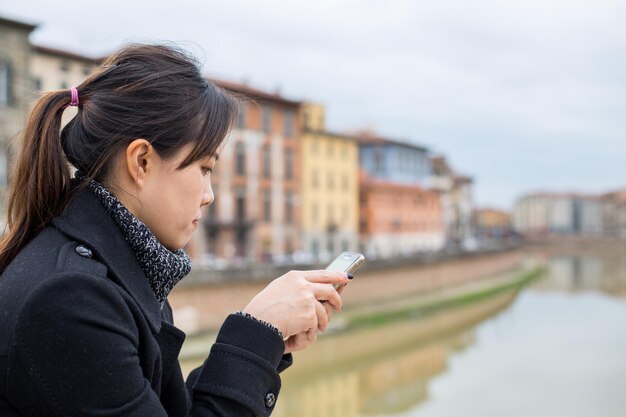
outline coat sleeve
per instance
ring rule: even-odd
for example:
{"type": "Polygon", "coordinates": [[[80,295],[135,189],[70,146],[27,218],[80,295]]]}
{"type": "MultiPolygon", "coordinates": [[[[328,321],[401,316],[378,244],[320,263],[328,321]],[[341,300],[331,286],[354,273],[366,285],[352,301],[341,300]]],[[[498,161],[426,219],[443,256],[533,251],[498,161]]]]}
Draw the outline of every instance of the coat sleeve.
{"type": "MultiPolygon", "coordinates": [[[[72,416],[168,417],[159,398],[144,375],[140,361],[137,325],[129,306],[112,284],[100,278],[88,275],[60,274],[37,286],[25,301],[16,326],[16,358],[27,378],[20,378],[25,387],[15,386],[14,392],[32,392],[30,400],[41,404],[31,405],[31,409],[50,410],[54,416],[72,416]]],[[[274,408],[266,406],[268,393],[278,396],[280,379],[276,370],[282,354],[276,340],[255,340],[235,335],[238,331],[236,322],[224,329],[206,361],[195,385],[189,417],[268,416],[274,408]],[[263,349],[254,348],[250,342],[269,342],[270,346],[263,349]]]]}

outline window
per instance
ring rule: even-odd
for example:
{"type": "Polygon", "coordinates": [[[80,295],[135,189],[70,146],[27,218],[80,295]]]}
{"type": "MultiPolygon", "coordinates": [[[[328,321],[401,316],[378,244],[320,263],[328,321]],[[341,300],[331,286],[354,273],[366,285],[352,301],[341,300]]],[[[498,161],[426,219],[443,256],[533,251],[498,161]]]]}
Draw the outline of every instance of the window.
{"type": "Polygon", "coordinates": [[[10,105],[10,67],[9,63],[0,61],[0,105],[10,105]]]}
{"type": "Polygon", "coordinates": [[[382,173],[383,169],[383,157],[382,152],[378,149],[377,148],[374,152],[374,169],[375,173],[380,174],[382,173]]]}
{"type": "Polygon", "coordinates": [[[245,188],[239,186],[236,190],[236,205],[235,203],[236,209],[236,221],[240,222],[244,221],[246,217],[245,202],[245,188]]]}
{"type": "Polygon", "coordinates": [[[267,134],[268,133],[270,132],[271,124],[271,110],[268,106],[264,105],[263,107],[262,105],[262,128],[263,132],[267,134]]]}
{"type": "Polygon", "coordinates": [[[271,176],[271,150],[269,144],[267,144],[263,146],[262,156],[263,154],[263,177],[266,178],[270,178],[271,176]]]}
{"type": "Polygon", "coordinates": [[[349,182],[348,175],[344,173],[342,177],[342,186],[344,190],[348,190],[349,186],[349,182]]]}
{"type": "Polygon", "coordinates": [[[62,81],[60,85],[60,89],[64,90],[69,88],[68,83],[66,81],[62,81]]]}
{"type": "Polygon", "coordinates": [[[334,155],[334,144],[332,140],[329,140],[327,144],[327,154],[330,158],[331,157],[334,155]]]}
{"type": "Polygon", "coordinates": [[[241,142],[237,142],[235,150],[236,158],[236,174],[240,176],[246,175],[245,174],[245,145],[244,143],[240,141],[241,142]]]}
{"type": "Polygon", "coordinates": [[[292,193],[287,193],[286,195],[285,212],[285,222],[290,225],[293,221],[293,197],[292,193]]]}
{"type": "Polygon", "coordinates": [[[284,114],[284,135],[288,138],[292,137],[293,135],[294,120],[294,116],[292,111],[285,111],[284,114]]]}
{"type": "Polygon", "coordinates": [[[246,108],[244,104],[242,104],[239,108],[237,120],[237,128],[239,129],[243,129],[245,128],[246,108]]]}
{"type": "Polygon", "coordinates": [[[343,223],[347,223],[349,219],[349,211],[347,206],[345,204],[342,208],[342,221],[343,223]]]}
{"type": "Polygon", "coordinates": [[[311,251],[316,257],[319,253],[319,244],[317,240],[312,240],[311,245],[311,251]]]}
{"type": "Polygon", "coordinates": [[[293,150],[291,149],[286,149],[285,152],[285,177],[288,181],[289,180],[293,178],[293,150]]]}
{"type": "Polygon", "coordinates": [[[330,190],[334,190],[334,174],[331,172],[329,172],[327,178],[327,188],[330,190]]]}
{"type": "Polygon", "coordinates": [[[314,225],[318,223],[319,213],[318,206],[315,202],[311,207],[311,218],[312,222],[314,225]]]}
{"type": "Polygon", "coordinates": [[[69,65],[70,65],[69,61],[65,60],[62,60],[61,63],[60,68],[62,72],[68,72],[69,70],[69,65]]]}
{"type": "Polygon", "coordinates": [[[311,141],[311,153],[315,155],[317,154],[319,146],[318,141],[319,140],[315,137],[313,137],[311,141]]]}
{"type": "Polygon", "coordinates": [[[305,110],[303,114],[303,120],[304,118],[303,124],[304,122],[305,129],[310,129],[310,115],[308,110],[305,110]]]}
{"type": "Polygon", "coordinates": [[[271,196],[270,191],[266,189],[263,193],[263,219],[266,223],[271,221],[271,196]]]}
{"type": "Polygon", "coordinates": [[[38,91],[41,91],[42,89],[42,80],[39,78],[35,78],[33,81],[35,89],[38,91]]]}
{"type": "Polygon", "coordinates": [[[87,66],[84,66],[83,69],[83,75],[87,76],[90,75],[91,71],[91,68],[87,66]]]}
{"type": "Polygon", "coordinates": [[[335,247],[333,239],[329,239],[327,243],[328,252],[333,256],[335,252],[335,247]]]}
{"type": "Polygon", "coordinates": [[[312,188],[316,189],[319,185],[319,176],[318,171],[314,170],[313,169],[311,177],[312,179],[312,188]]]}

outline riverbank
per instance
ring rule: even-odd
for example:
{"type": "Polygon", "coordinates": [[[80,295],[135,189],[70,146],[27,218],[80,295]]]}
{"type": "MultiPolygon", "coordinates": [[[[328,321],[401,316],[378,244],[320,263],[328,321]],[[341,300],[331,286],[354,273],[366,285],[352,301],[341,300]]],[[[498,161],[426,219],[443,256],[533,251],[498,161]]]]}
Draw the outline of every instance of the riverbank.
{"type": "MultiPolygon", "coordinates": [[[[327,332],[320,334],[320,338],[335,337],[339,334],[350,333],[381,327],[411,319],[430,316],[442,311],[453,311],[459,308],[464,309],[471,306],[482,304],[487,301],[498,299],[502,296],[509,300],[522,288],[541,275],[545,270],[539,265],[526,265],[519,268],[488,277],[483,280],[427,294],[421,294],[399,296],[394,299],[381,302],[358,305],[347,308],[341,313],[336,314],[327,332]]],[[[180,356],[186,367],[190,368],[205,357],[209,346],[215,341],[215,332],[209,332],[188,338],[183,347],[180,356]]],[[[437,334],[448,328],[444,327],[430,330],[437,334]]]]}
{"type": "MultiPolygon", "coordinates": [[[[518,250],[510,250],[417,265],[401,266],[390,266],[386,269],[369,268],[359,272],[343,293],[344,308],[346,311],[395,302],[400,298],[405,298],[425,296],[459,288],[460,292],[467,285],[487,281],[494,277],[520,268],[522,264],[522,252],[518,250]]],[[[267,285],[269,279],[259,281],[207,283],[200,285],[177,286],[169,298],[175,313],[176,324],[189,335],[216,331],[229,313],[243,309],[252,298],[267,285]]]]}

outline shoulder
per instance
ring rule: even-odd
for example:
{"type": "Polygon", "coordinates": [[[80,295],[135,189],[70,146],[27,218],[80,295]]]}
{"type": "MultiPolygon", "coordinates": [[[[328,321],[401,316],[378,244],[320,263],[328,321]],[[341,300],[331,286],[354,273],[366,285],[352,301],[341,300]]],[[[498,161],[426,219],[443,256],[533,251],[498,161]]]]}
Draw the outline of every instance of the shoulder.
{"type": "Polygon", "coordinates": [[[106,276],[107,267],[94,259],[91,252],[84,244],[70,238],[54,227],[50,226],[43,230],[18,253],[2,274],[2,279],[8,281],[19,279],[23,287],[30,280],[38,282],[47,275],[67,271],[79,271],[98,276],[106,276]]]}
{"type": "Polygon", "coordinates": [[[0,318],[0,328],[13,328],[21,313],[38,311],[40,315],[53,314],[60,309],[71,307],[76,309],[87,300],[89,300],[84,307],[95,308],[96,306],[112,308],[111,303],[118,304],[123,298],[112,281],[107,278],[107,267],[89,255],[89,248],[67,237],[54,228],[50,227],[45,229],[28,244],[15,258],[0,277],[0,303],[5,306],[7,315],[0,318]]]}
{"type": "Polygon", "coordinates": [[[73,273],[102,278],[107,278],[107,267],[93,258],[90,253],[89,249],[80,243],[68,237],[53,227],[47,227],[22,249],[7,267],[0,277],[0,299],[4,295],[8,299],[18,303],[26,298],[30,292],[40,285],[55,277],[55,281],[63,280],[64,273],[73,273]]]}

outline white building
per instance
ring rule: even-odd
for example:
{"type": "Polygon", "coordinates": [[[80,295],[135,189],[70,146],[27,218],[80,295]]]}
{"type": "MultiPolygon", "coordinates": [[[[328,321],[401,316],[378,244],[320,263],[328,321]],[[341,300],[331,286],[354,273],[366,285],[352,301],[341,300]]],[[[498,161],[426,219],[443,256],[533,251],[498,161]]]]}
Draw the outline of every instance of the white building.
{"type": "Polygon", "coordinates": [[[596,196],[590,196],[568,193],[535,193],[524,196],[517,201],[513,210],[513,226],[516,231],[522,234],[531,235],[558,234],[584,235],[586,236],[601,235],[604,229],[603,224],[604,208],[602,199],[596,196]]]}

